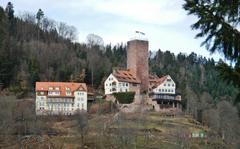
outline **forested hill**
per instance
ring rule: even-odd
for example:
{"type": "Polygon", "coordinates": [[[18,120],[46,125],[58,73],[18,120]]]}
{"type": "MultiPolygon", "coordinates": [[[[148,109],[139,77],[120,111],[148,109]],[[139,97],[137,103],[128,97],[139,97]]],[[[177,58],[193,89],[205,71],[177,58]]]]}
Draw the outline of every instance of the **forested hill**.
{"type": "MultiPolygon", "coordinates": [[[[5,92],[25,93],[34,91],[34,86],[36,81],[66,81],[85,82],[100,91],[103,89],[103,81],[111,72],[113,67],[126,67],[126,48],[125,44],[101,46],[90,42],[85,44],[74,42],[76,38],[77,32],[75,28],[64,23],[55,21],[42,15],[42,20],[29,13],[25,13],[20,16],[16,17],[12,11],[6,11],[0,6],[0,82],[5,92]]],[[[161,76],[162,75],[170,74],[177,83],[177,91],[182,94],[183,99],[199,99],[193,101],[197,101],[202,98],[213,101],[217,101],[223,99],[231,101],[235,98],[237,91],[232,85],[227,83],[220,79],[218,73],[215,69],[215,63],[213,59],[206,59],[193,53],[189,55],[181,54],[175,55],[168,51],[164,52],[159,49],[153,56],[150,51],[150,63],[151,73],[161,76]]]]}

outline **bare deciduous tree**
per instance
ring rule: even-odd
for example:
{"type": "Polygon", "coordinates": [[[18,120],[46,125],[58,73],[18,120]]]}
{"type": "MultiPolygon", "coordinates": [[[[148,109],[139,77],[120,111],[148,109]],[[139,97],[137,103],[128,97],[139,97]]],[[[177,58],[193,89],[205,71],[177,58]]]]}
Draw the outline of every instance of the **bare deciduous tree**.
{"type": "Polygon", "coordinates": [[[232,104],[226,101],[222,101],[217,104],[217,107],[219,114],[220,131],[222,138],[225,142],[229,144],[236,145],[236,143],[239,139],[239,121],[238,112],[236,108],[231,105],[232,104]]]}
{"type": "Polygon", "coordinates": [[[98,46],[100,49],[103,48],[104,44],[103,38],[98,35],[94,34],[88,34],[86,38],[86,42],[89,48],[91,48],[95,46],[98,46]]]}
{"type": "Polygon", "coordinates": [[[88,132],[88,117],[87,112],[79,111],[78,111],[76,115],[77,121],[77,127],[79,134],[80,132],[81,140],[81,144],[84,145],[84,139],[88,132]]]}

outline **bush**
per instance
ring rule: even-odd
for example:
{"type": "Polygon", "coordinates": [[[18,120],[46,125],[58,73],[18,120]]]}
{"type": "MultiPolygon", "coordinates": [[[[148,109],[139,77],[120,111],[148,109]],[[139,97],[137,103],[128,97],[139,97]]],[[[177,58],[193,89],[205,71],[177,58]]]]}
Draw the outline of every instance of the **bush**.
{"type": "Polygon", "coordinates": [[[121,104],[129,104],[133,102],[135,94],[135,92],[122,92],[120,93],[115,93],[113,94],[117,101],[121,104]]]}

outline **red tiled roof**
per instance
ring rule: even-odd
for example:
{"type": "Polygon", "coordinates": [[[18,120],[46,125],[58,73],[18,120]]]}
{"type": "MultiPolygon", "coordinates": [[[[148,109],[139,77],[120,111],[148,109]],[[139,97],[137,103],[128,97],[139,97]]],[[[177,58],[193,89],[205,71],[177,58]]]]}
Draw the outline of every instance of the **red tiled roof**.
{"type": "Polygon", "coordinates": [[[158,81],[160,79],[157,75],[153,75],[149,74],[149,81],[150,83],[154,83],[158,81]]]}
{"type": "Polygon", "coordinates": [[[154,88],[160,85],[167,79],[168,75],[167,75],[165,76],[164,76],[160,78],[153,78],[150,80],[149,81],[153,84],[149,87],[151,88],[154,88]]]}
{"type": "Polygon", "coordinates": [[[60,91],[60,96],[66,96],[66,91],[68,91],[67,88],[69,88],[69,90],[73,96],[73,92],[77,90],[82,91],[86,91],[87,93],[87,87],[85,83],[81,83],[65,82],[36,82],[36,86],[35,91],[60,91]],[[54,88],[51,90],[49,90],[49,86],[50,87],[54,88]],[[58,86],[59,90],[56,89],[58,86]]]}
{"type": "Polygon", "coordinates": [[[113,72],[113,76],[115,76],[119,81],[123,82],[138,83],[138,84],[142,82],[136,77],[136,73],[135,75],[131,70],[116,70],[114,71],[113,72]]]}

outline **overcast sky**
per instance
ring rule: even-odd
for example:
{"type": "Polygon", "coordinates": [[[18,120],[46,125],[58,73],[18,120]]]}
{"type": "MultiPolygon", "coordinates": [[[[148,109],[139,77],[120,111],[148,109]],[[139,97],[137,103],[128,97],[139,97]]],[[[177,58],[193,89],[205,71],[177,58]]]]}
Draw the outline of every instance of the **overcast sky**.
{"type": "MultiPolygon", "coordinates": [[[[134,36],[134,32],[137,30],[144,32],[149,41],[150,50],[155,51],[159,49],[164,51],[168,50],[177,54],[181,52],[189,54],[193,51],[198,54],[208,57],[213,57],[216,61],[221,57],[218,53],[211,55],[209,53],[204,47],[200,47],[201,42],[205,39],[195,39],[196,31],[191,30],[190,25],[193,24],[197,19],[193,16],[188,16],[182,7],[183,1],[179,0],[12,0],[13,6],[14,4],[15,15],[25,11],[31,12],[35,14],[40,7],[46,16],[57,21],[65,22],[69,25],[75,26],[78,30],[78,34],[79,42],[86,42],[86,37],[90,32],[101,36],[106,44],[110,43],[114,44],[123,42],[124,43],[134,36]]],[[[0,5],[5,8],[6,5],[9,0],[0,0],[0,5]]]]}

